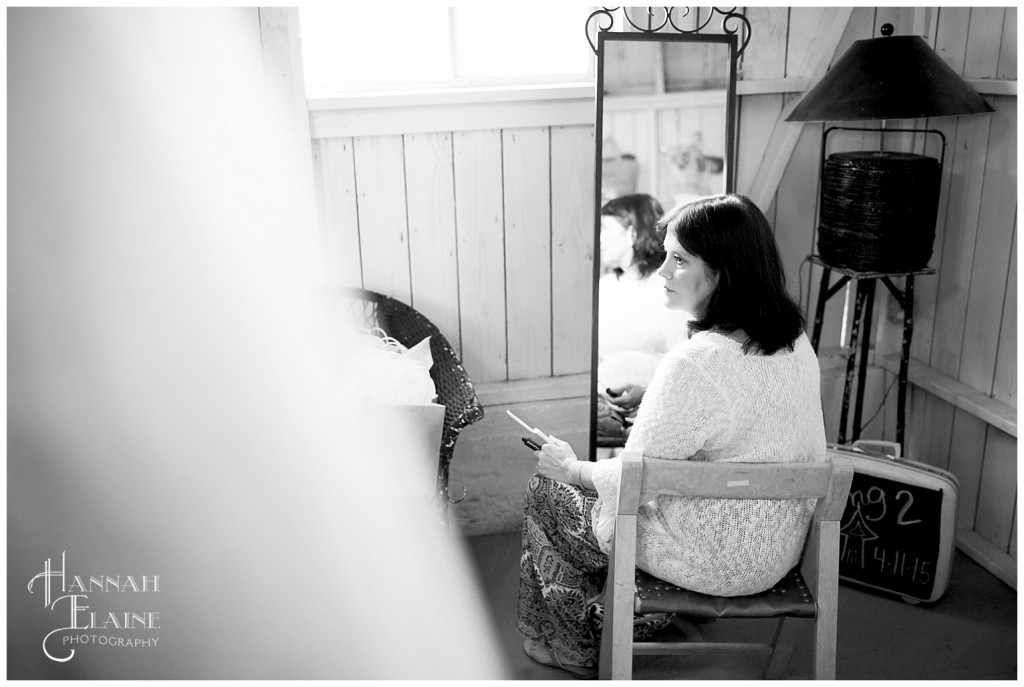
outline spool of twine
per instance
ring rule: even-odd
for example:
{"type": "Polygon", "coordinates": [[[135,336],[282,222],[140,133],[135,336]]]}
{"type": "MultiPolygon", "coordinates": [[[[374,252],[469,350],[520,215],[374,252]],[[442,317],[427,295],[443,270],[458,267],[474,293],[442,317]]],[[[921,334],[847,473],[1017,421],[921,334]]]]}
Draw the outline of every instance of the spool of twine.
{"type": "Polygon", "coordinates": [[[892,272],[911,271],[926,267],[932,253],[940,187],[940,164],[936,158],[901,152],[867,151],[834,153],[826,160],[823,173],[818,248],[821,258],[830,265],[863,271],[892,272]]]}

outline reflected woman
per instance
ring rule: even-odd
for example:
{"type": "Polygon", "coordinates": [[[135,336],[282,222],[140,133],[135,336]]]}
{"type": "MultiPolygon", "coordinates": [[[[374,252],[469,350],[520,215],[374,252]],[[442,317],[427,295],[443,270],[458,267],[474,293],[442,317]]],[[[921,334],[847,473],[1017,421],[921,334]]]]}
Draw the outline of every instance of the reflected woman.
{"type": "Polygon", "coordinates": [[[599,307],[598,326],[598,393],[626,413],[635,409],[661,358],[674,343],[685,336],[685,319],[664,308],[662,284],[655,272],[664,261],[665,253],[657,223],[664,210],[653,196],[641,193],[622,196],[609,201],[602,208],[600,243],[602,273],[598,288],[599,307]]]}
{"type": "MultiPolygon", "coordinates": [[[[818,361],[804,333],[803,314],[787,292],[782,265],[772,231],[760,210],[748,198],[721,194],[675,208],[664,219],[666,258],[659,270],[666,307],[691,314],[690,337],[674,347],[661,361],[641,405],[625,448],[663,459],[764,463],[824,461],[826,456],[818,361]]],[[[595,675],[600,641],[591,604],[606,577],[621,467],[620,460],[579,461],[570,445],[553,437],[538,453],[538,473],[529,482],[525,507],[518,621],[527,654],[539,663],[560,667],[582,678],[595,675]]],[[[750,595],[773,587],[798,561],[812,513],[804,500],[748,501],[660,496],[639,508],[636,566],[672,584],[706,594],[726,596],[750,595]]]]}

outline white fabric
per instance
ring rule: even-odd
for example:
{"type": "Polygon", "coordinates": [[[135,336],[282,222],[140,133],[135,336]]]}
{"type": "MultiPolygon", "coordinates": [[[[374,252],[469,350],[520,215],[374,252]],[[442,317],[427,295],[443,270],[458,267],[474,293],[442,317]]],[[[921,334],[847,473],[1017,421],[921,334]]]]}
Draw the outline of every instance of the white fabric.
{"type": "Polygon", "coordinates": [[[342,373],[341,383],[352,389],[359,389],[362,401],[371,404],[398,405],[420,405],[433,403],[437,396],[436,388],[429,371],[433,364],[429,336],[407,349],[396,341],[386,344],[374,335],[367,335],[346,360],[342,373]]]}
{"type": "MultiPolygon", "coordinates": [[[[648,388],[626,447],[656,458],[741,462],[800,462],[825,460],[826,444],[820,398],[820,373],[817,359],[806,337],[801,334],[792,351],[784,349],[771,356],[743,353],[740,342],[718,333],[702,332],[673,348],[664,358],[648,388]]],[[[639,509],[637,566],[662,579],[702,593],[726,596],[750,594],[770,588],[798,561],[812,510],[805,501],[716,499],[661,496],[639,509]]],[[[621,462],[615,458],[596,462],[592,476],[599,496],[593,510],[593,530],[603,550],[610,550],[621,462]]]]}
{"type": "Polygon", "coordinates": [[[599,279],[598,372],[598,388],[617,387],[628,384],[648,385],[661,358],[676,343],[685,338],[686,314],[672,311],[664,307],[663,280],[653,274],[644,279],[638,278],[634,272],[628,271],[620,276],[610,273],[599,279]]]}

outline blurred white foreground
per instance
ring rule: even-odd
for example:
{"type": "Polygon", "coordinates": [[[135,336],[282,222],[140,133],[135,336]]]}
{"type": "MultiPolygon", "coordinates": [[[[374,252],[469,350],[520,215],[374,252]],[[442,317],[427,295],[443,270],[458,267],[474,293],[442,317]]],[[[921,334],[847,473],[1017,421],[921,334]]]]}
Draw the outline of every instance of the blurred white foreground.
{"type": "MultiPolygon", "coordinates": [[[[431,518],[411,516],[393,494],[434,478],[428,467],[381,448],[399,429],[360,415],[360,390],[334,385],[345,363],[346,339],[326,341],[313,296],[316,228],[292,129],[272,120],[262,64],[258,12],[254,9],[61,9],[9,9],[8,22],[8,344],[9,348],[8,557],[8,678],[493,678],[503,676],[492,635],[461,547],[438,531],[431,518]],[[160,575],[160,596],[138,596],[128,604],[161,612],[160,648],[117,652],[105,647],[81,647],[70,662],[59,664],[44,657],[39,642],[62,621],[25,587],[49,557],[58,560],[64,550],[73,573],[160,575]]],[[[89,598],[97,608],[116,599],[89,598]]]]}

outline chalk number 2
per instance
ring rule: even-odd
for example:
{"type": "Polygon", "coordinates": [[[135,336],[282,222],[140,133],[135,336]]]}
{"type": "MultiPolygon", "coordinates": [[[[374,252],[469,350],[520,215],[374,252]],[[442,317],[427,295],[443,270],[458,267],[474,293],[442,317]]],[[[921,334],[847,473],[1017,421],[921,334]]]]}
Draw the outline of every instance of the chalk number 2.
{"type": "Polygon", "coordinates": [[[905,515],[912,505],[914,499],[912,494],[906,490],[900,490],[895,497],[897,501],[902,501],[901,497],[906,496],[906,502],[901,508],[897,518],[897,525],[908,525],[920,523],[922,519],[909,520],[905,519],[905,515]]]}

